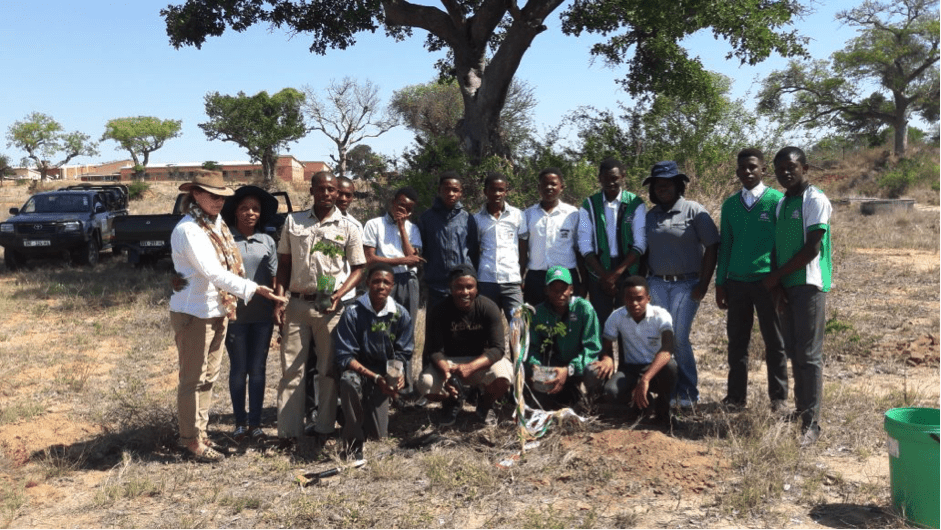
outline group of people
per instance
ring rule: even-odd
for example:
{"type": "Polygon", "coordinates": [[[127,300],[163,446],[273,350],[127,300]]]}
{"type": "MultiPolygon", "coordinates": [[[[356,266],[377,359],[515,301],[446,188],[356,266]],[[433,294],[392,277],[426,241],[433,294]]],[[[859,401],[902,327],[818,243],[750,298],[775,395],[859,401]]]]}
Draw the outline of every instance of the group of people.
{"type": "Polygon", "coordinates": [[[493,423],[496,403],[509,393],[514,368],[505,351],[507,323],[523,303],[535,307],[524,365],[530,402],[543,409],[577,405],[584,399],[598,399],[630,407],[663,425],[670,425],[672,407],[692,407],[700,398],[689,330],[716,271],[716,304],[728,310],[729,370],[726,406],[743,407],[747,398],[748,346],[755,311],[765,343],[771,407],[782,410],[788,395],[787,358],[792,361],[795,402],[806,444],[820,436],[821,362],[825,296],[830,287],[829,200],[807,181],[808,164],[802,150],[790,146],[778,152],[772,163],[783,194],[762,183],[766,166],[762,152],[749,148],[738,153],[737,174],[743,188],[722,204],[721,232],[703,206],[684,197],[688,179],[672,161],[657,162],[644,182],[651,205],[623,187],[624,165],[612,158],[599,164],[599,190],[576,207],[559,200],[566,186],[561,169],[547,168],[537,176],[540,201],[522,211],[506,202],[509,179],[493,172],[484,181],[485,204],[475,214],[462,205],[462,178],[454,172],[441,173],[434,202],[413,224],[410,219],[419,195],[408,186],[395,191],[384,215],[361,224],[346,211],[353,197],[353,182],[323,171],[311,178],[312,208],[288,215],[278,243],[254,228],[273,211],[264,191],[246,185],[233,193],[217,173],[205,172],[180,188],[190,193],[188,214],[173,231],[173,260],[186,285],[171,297],[171,319],[180,355],[180,432],[182,444],[196,457],[209,460],[221,458],[205,434],[212,384],[218,375],[223,342],[231,358],[230,388],[238,437],[263,437],[260,420],[268,345],[275,325],[281,327],[281,376],[277,391],[278,437],[286,446],[311,430],[323,442],[336,435],[338,399],[343,417],[341,437],[348,456],[361,456],[365,439],[387,436],[389,403],[404,394],[442,402],[439,425],[454,425],[472,388],[479,394],[471,422],[493,423]],[[421,277],[427,291],[425,338],[421,373],[413,382],[411,366],[421,277]],[[305,432],[307,394],[316,395],[317,418],[305,432]],[[356,297],[356,286],[363,282],[366,293],[356,297]],[[247,379],[249,411],[244,411],[247,379]]]}

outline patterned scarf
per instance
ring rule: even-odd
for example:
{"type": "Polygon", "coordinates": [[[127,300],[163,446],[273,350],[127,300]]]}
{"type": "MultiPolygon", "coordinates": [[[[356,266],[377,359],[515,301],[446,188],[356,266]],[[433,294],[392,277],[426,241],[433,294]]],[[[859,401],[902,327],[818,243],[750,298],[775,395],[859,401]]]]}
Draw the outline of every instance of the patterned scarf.
{"type": "MultiPolygon", "coordinates": [[[[215,220],[210,218],[198,205],[195,201],[191,202],[187,212],[207,234],[215,250],[220,263],[229,271],[245,278],[245,272],[241,255],[226,224],[221,222],[221,234],[214,230],[215,220]]],[[[219,293],[228,318],[233,321],[236,317],[237,297],[230,293],[220,290],[219,293]]]]}

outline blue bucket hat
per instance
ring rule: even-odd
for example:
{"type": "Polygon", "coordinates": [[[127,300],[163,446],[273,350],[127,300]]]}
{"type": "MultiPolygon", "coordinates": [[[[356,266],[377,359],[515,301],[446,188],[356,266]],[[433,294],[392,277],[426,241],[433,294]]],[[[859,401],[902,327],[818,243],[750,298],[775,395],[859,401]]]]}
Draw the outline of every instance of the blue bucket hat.
{"type": "Polygon", "coordinates": [[[660,178],[671,179],[675,177],[681,177],[686,183],[690,180],[688,176],[679,172],[678,167],[675,161],[662,161],[657,163],[652,167],[650,176],[643,181],[642,185],[647,186],[654,178],[660,178]]]}

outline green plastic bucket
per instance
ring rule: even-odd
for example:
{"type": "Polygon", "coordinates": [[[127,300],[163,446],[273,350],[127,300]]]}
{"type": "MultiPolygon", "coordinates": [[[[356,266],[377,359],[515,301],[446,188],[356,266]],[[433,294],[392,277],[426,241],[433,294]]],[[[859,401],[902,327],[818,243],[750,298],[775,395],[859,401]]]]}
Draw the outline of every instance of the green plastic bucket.
{"type": "Polygon", "coordinates": [[[889,455],[891,488],[893,505],[911,524],[926,528],[939,528],[939,444],[939,424],[941,424],[941,410],[932,408],[896,408],[885,412],[884,428],[887,433],[887,447],[889,455]]]}

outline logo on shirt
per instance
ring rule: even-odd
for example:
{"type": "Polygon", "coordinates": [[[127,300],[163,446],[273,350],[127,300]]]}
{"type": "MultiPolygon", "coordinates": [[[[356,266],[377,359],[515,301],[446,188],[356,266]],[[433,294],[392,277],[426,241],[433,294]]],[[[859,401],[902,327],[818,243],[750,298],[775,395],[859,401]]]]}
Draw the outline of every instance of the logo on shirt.
{"type": "Polygon", "coordinates": [[[571,229],[562,228],[564,229],[560,229],[559,234],[560,238],[563,239],[568,239],[570,236],[571,229]]]}
{"type": "Polygon", "coordinates": [[[762,221],[769,221],[770,223],[770,216],[768,212],[761,212],[759,216],[759,220],[762,221]]]}
{"type": "Polygon", "coordinates": [[[791,218],[794,219],[800,219],[800,210],[794,210],[791,215],[791,218]]]}
{"type": "Polygon", "coordinates": [[[451,332],[468,331],[474,331],[483,329],[482,324],[475,322],[470,322],[461,321],[457,322],[451,322],[451,332]]]}

